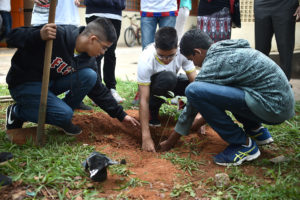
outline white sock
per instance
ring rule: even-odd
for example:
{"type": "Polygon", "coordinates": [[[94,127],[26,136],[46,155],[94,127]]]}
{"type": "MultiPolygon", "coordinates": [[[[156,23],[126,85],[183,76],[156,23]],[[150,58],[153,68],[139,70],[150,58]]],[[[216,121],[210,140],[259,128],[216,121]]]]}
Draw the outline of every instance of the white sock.
{"type": "Polygon", "coordinates": [[[260,128],[261,129],[265,127],[261,126],[257,129],[251,131],[255,132],[259,132],[260,128]]]}
{"type": "Polygon", "coordinates": [[[252,141],[249,136],[248,141],[249,139],[249,145],[244,145],[242,146],[248,147],[248,148],[252,146],[252,141]]]}

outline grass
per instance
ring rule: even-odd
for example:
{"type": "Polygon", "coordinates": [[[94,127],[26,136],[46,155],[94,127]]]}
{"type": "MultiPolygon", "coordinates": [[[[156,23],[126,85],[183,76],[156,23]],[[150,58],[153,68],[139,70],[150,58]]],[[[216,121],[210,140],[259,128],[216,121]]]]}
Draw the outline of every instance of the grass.
{"type": "MultiPolygon", "coordinates": [[[[90,181],[81,164],[91,152],[95,150],[93,146],[79,144],[74,142],[72,138],[61,134],[54,128],[50,128],[46,130],[49,140],[47,144],[41,148],[28,144],[22,146],[18,146],[9,142],[5,138],[5,110],[8,104],[3,102],[0,106],[0,128],[0,152],[7,151],[14,153],[14,160],[9,162],[4,166],[0,166],[0,173],[10,175],[16,183],[26,186],[26,192],[34,199],[42,199],[44,192],[55,199],[75,199],[79,196],[83,199],[106,199],[104,198],[96,198],[103,189],[101,184],[90,187],[90,181]]],[[[273,126],[266,126],[272,134],[275,140],[274,144],[260,148],[264,151],[271,151],[278,155],[283,155],[288,158],[288,161],[276,164],[271,163],[267,158],[257,160],[246,164],[241,167],[228,167],[226,171],[230,177],[231,182],[229,186],[222,188],[217,188],[214,184],[214,177],[204,180],[200,180],[196,183],[188,180],[175,185],[166,198],[185,199],[192,198],[198,190],[204,190],[204,197],[208,197],[212,199],[300,199],[300,102],[296,102],[296,113],[295,117],[279,125],[273,126]],[[247,175],[244,166],[249,167],[254,171],[251,175],[247,175]]],[[[113,198],[118,199],[130,199],[125,192],[130,187],[147,187],[150,183],[139,179],[138,177],[133,178],[129,175],[135,174],[124,166],[120,165],[110,167],[110,172],[120,177],[123,181],[118,190],[120,193],[113,198]]],[[[163,159],[169,160],[181,169],[194,175],[204,163],[195,160],[190,157],[179,157],[176,152],[162,154],[163,159]]],[[[121,105],[126,109],[132,109],[131,102],[137,90],[137,86],[134,82],[118,80],[117,91],[127,100],[121,105]]],[[[0,85],[0,96],[9,95],[6,85],[0,85]]],[[[102,110],[95,107],[87,97],[84,102],[97,110],[102,110]]],[[[163,112],[168,112],[168,107],[163,112]]]]}
{"type": "Polygon", "coordinates": [[[172,152],[168,152],[163,155],[162,154],[162,158],[169,160],[175,165],[179,166],[179,168],[183,170],[188,172],[191,176],[193,171],[200,171],[200,165],[204,165],[205,163],[194,160],[189,157],[181,157],[176,154],[177,153],[172,152]]]}

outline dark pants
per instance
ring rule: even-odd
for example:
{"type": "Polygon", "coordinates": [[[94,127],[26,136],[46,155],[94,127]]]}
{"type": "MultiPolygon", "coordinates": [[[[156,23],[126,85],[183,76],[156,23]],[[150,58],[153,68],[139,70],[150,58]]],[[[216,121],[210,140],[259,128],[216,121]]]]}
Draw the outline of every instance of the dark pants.
{"type": "Polygon", "coordinates": [[[0,11],[1,17],[2,15],[4,29],[3,33],[0,36],[0,41],[8,35],[11,30],[12,24],[12,20],[10,12],[2,11],[0,11]]]}
{"type": "MultiPolygon", "coordinates": [[[[103,75],[104,83],[108,89],[116,89],[116,85],[115,72],[116,60],[115,51],[117,44],[116,40],[109,49],[106,51],[104,55],[98,56],[96,59],[98,68],[98,72],[100,80],[100,82],[102,82],[101,69],[101,61],[104,56],[103,75]]],[[[116,31],[117,37],[117,41],[120,36],[121,25],[121,21],[119,20],[109,19],[112,23],[116,31]]],[[[86,23],[88,23],[96,19],[98,17],[94,16],[91,16],[93,17],[86,18],[86,23]]]]}
{"type": "Polygon", "coordinates": [[[280,66],[290,81],[291,76],[292,62],[295,40],[295,18],[293,15],[297,8],[298,4],[298,0],[283,0],[282,6],[277,5],[277,3],[272,6],[256,5],[256,3],[254,7],[255,19],[255,48],[265,54],[269,55],[271,48],[271,42],[274,33],[280,57],[280,66]]]}
{"type": "Polygon", "coordinates": [[[151,76],[150,95],[149,105],[150,113],[152,118],[157,118],[159,113],[159,110],[161,106],[164,102],[164,100],[155,96],[161,96],[170,97],[168,93],[170,91],[174,92],[175,97],[176,96],[185,96],[185,88],[189,85],[189,81],[186,75],[182,75],[182,74],[178,76],[173,72],[168,71],[164,71],[155,74],[151,76]]]}

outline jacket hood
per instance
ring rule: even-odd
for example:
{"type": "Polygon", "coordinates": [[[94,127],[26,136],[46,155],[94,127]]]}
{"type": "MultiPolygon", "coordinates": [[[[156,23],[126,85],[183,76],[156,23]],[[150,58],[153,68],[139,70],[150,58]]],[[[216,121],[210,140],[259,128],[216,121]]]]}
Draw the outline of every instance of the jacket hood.
{"type": "Polygon", "coordinates": [[[251,48],[247,40],[241,39],[237,39],[239,40],[225,40],[214,43],[209,49],[210,53],[218,52],[223,51],[227,51],[229,49],[246,48],[251,48]]]}

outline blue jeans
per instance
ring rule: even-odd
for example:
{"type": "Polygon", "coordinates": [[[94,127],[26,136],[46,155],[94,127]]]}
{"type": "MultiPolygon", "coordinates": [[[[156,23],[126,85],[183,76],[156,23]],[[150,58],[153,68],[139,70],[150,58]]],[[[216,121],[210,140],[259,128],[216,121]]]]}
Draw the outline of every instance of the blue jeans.
{"type": "Polygon", "coordinates": [[[2,11],[0,11],[0,13],[2,17],[3,21],[3,25],[5,29],[3,33],[0,37],[0,41],[4,38],[10,33],[12,25],[12,20],[10,12],[2,11]]]}
{"type": "Polygon", "coordinates": [[[247,137],[245,131],[253,129],[259,128],[262,122],[267,123],[252,113],[248,107],[245,101],[245,93],[243,90],[233,87],[214,84],[203,82],[193,82],[187,87],[185,92],[186,96],[193,107],[197,109],[207,122],[224,140],[230,144],[245,144],[247,137]],[[231,117],[226,114],[226,110],[231,112],[239,122],[243,124],[244,128],[240,128],[231,118],[231,117]]]}
{"type": "Polygon", "coordinates": [[[167,26],[174,27],[175,27],[176,21],[176,16],[168,16],[164,17],[141,17],[141,29],[142,43],[142,47],[143,49],[149,44],[154,42],[154,38],[157,26],[158,23],[159,27],[159,28],[167,26]]]}
{"type": "MultiPolygon", "coordinates": [[[[68,126],[71,122],[73,114],[73,109],[78,106],[83,99],[87,94],[94,86],[96,82],[97,77],[97,73],[93,70],[89,68],[85,68],[57,80],[51,81],[49,83],[49,88],[48,93],[47,104],[46,123],[49,124],[58,126],[63,128],[68,126]],[[58,98],[57,95],[64,93],[64,92],[70,90],[63,99],[58,98]]],[[[16,106],[14,112],[16,117],[24,121],[37,122],[38,120],[38,116],[41,93],[41,82],[27,82],[10,90],[11,96],[16,102],[16,106]]]]}

